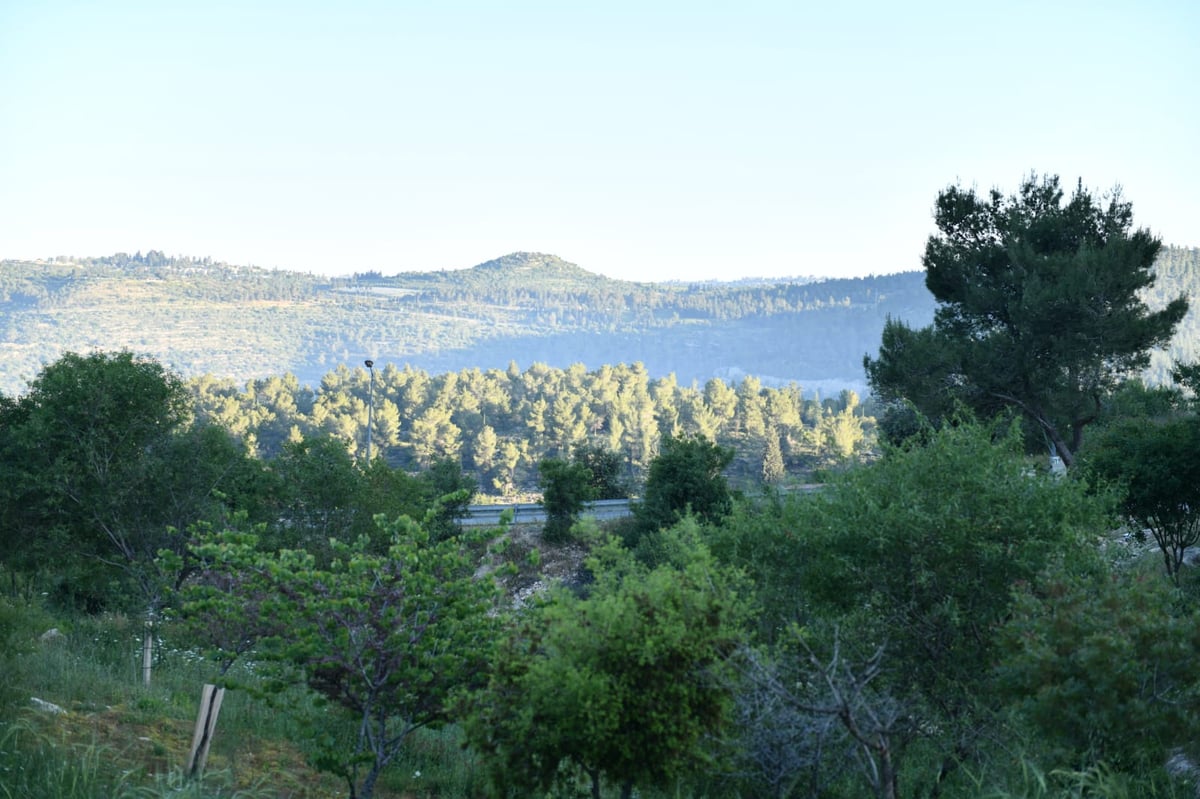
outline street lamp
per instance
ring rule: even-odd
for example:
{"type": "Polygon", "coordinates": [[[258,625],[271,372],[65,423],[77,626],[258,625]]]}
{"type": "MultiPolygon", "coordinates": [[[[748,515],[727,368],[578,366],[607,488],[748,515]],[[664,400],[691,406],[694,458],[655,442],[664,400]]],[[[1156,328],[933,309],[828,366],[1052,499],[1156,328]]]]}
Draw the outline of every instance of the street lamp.
{"type": "Polygon", "coordinates": [[[368,467],[371,461],[371,447],[372,437],[373,415],[374,372],[373,368],[374,364],[372,359],[367,359],[363,362],[370,372],[369,402],[368,407],[368,421],[366,443],[366,458],[368,467]]]}

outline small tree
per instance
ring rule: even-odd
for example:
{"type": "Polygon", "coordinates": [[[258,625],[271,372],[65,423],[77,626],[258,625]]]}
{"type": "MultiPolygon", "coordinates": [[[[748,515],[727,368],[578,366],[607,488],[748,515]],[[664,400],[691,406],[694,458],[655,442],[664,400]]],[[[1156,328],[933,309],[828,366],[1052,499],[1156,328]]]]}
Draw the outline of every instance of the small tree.
{"type": "Polygon", "coordinates": [[[426,527],[435,538],[447,537],[459,533],[461,520],[469,514],[470,503],[478,488],[477,482],[464,474],[459,459],[445,458],[434,462],[429,470],[419,475],[418,479],[425,488],[425,505],[432,509],[432,516],[426,520],[426,527]]]}
{"type": "Polygon", "coordinates": [[[767,432],[762,463],[762,476],[763,482],[770,484],[776,483],[783,479],[786,473],[778,431],[773,427],[767,432]]]}
{"type": "Polygon", "coordinates": [[[876,684],[883,682],[885,646],[880,646],[861,663],[853,663],[843,654],[838,630],[833,630],[828,658],[819,657],[801,629],[793,628],[788,633],[798,652],[791,667],[765,660],[761,654],[747,650],[742,660],[745,670],[743,693],[758,697],[759,704],[773,703],[773,716],[763,720],[775,726],[770,730],[746,729],[742,734],[763,753],[763,745],[796,738],[788,769],[774,771],[779,796],[787,796],[803,777],[808,777],[809,797],[823,796],[822,783],[843,770],[848,748],[875,797],[879,799],[896,799],[899,794],[899,754],[915,731],[902,705],[876,684]]]}
{"type": "MultiPolygon", "coordinates": [[[[357,732],[347,750],[328,734],[316,739],[327,742],[314,764],[345,779],[352,799],[370,799],[379,774],[396,758],[412,731],[448,721],[451,693],[482,684],[487,672],[486,651],[496,619],[492,612],[498,591],[491,578],[475,578],[476,563],[460,538],[433,540],[420,525],[404,517],[391,524],[379,518],[380,532],[391,540],[385,554],[373,554],[366,536],[351,544],[332,541],[333,561],[323,568],[306,551],[258,551],[256,535],[228,530],[205,538],[194,551],[209,566],[208,578],[191,591],[184,613],[218,615],[225,625],[263,635],[253,654],[275,690],[301,685],[344,708],[355,720],[357,732]],[[214,590],[224,584],[240,586],[237,597],[214,590]]],[[[223,652],[225,660],[239,653],[223,652]]]]}
{"type": "Polygon", "coordinates": [[[1013,613],[1001,632],[1003,658],[998,673],[1001,692],[1013,700],[1049,744],[1045,753],[1051,767],[1103,762],[1127,772],[1162,765],[1175,747],[1194,744],[1200,734],[1200,683],[1195,666],[1200,654],[1200,613],[1179,611],[1176,592],[1166,582],[1135,574],[1119,574],[1102,567],[1090,573],[1076,576],[1057,568],[1017,592],[1013,613]]]}
{"type": "Polygon", "coordinates": [[[617,452],[600,447],[578,444],[572,452],[572,462],[586,467],[591,473],[590,485],[592,500],[623,499],[629,496],[629,490],[621,476],[623,465],[621,457],[617,452]]]}
{"type": "Polygon", "coordinates": [[[1086,458],[1091,469],[1101,477],[1121,483],[1126,488],[1121,511],[1138,526],[1138,534],[1148,528],[1162,553],[1167,573],[1177,584],[1187,548],[1200,544],[1200,440],[1200,419],[1194,416],[1162,422],[1146,419],[1126,420],[1106,429],[1086,458]]]}
{"type": "Polygon", "coordinates": [[[536,788],[546,790],[570,764],[581,769],[590,780],[592,797],[599,799],[604,779],[616,784],[627,799],[636,785],[661,787],[703,760],[701,744],[726,724],[732,704],[727,661],[743,640],[742,624],[748,611],[733,573],[719,566],[700,543],[694,525],[676,533],[678,562],[649,570],[612,541],[588,561],[597,579],[586,599],[561,589],[532,611],[504,641],[495,659],[498,666],[487,689],[469,699],[468,737],[490,761],[495,781],[502,787],[528,796],[536,788]]]}
{"type": "Polygon", "coordinates": [[[538,481],[543,493],[542,503],[547,518],[543,534],[547,542],[560,543],[569,539],[569,531],[592,496],[591,480],[592,474],[586,466],[578,463],[569,464],[559,459],[545,459],[539,463],[538,470],[539,474],[538,481]]]}
{"type": "Polygon", "coordinates": [[[790,681],[793,676],[790,671],[763,651],[747,648],[739,656],[738,663],[743,673],[737,684],[734,738],[728,742],[736,775],[754,788],[754,795],[769,795],[775,799],[788,799],[795,796],[820,797],[823,789],[841,771],[827,768],[828,763],[844,764],[847,760],[842,742],[846,734],[832,715],[811,713],[797,699],[797,691],[820,688],[815,682],[802,683],[790,681]]]}
{"type": "Polygon", "coordinates": [[[729,513],[732,504],[728,484],[722,472],[733,460],[734,450],[720,447],[704,438],[679,438],[668,436],[661,439],[660,454],[650,464],[643,501],[637,508],[637,517],[643,532],[653,532],[671,526],[689,511],[702,521],[715,521],[729,513]]]}

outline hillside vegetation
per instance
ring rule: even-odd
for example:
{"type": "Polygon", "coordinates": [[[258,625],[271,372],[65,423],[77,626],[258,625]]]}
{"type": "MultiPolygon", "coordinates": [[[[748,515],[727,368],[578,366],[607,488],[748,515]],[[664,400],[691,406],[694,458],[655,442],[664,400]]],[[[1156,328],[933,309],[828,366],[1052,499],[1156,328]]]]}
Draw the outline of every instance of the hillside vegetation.
{"type": "MultiPolygon", "coordinates": [[[[260,796],[438,799],[490,796],[816,799],[1194,797],[1200,777],[1200,574],[1182,555],[1200,539],[1195,451],[1200,441],[1200,364],[1181,366],[1182,389],[1150,386],[1098,356],[1088,364],[1122,379],[1105,397],[1077,459],[1060,475],[1021,417],[919,421],[895,446],[875,447],[873,411],[850,389],[820,401],[753,376],[685,385],[631,363],[428,371],[392,363],[336,365],[312,388],[290,373],[249,380],[180,374],[156,360],[127,351],[66,354],[41,369],[23,394],[0,397],[0,735],[0,795],[57,799],[260,796]],[[549,519],[543,529],[458,526],[477,490],[512,494],[537,484],[549,519]],[[187,742],[201,682],[228,689],[206,773],[190,761],[187,742]],[[632,495],[632,517],[607,524],[580,515],[589,498],[632,495]],[[812,478],[820,491],[791,491],[812,478]]],[[[453,303],[512,322],[552,307],[525,297],[526,287],[608,282],[534,256],[410,281],[370,274],[335,283],[249,270],[262,293],[251,302],[212,299],[238,289],[232,268],[189,262],[201,300],[153,270],[166,268],[156,254],[96,270],[143,272],[123,297],[171,295],[180,305],[304,307],[395,303],[453,320],[453,303]]],[[[641,305],[611,299],[611,311],[684,318],[676,292],[716,290],[706,324],[720,313],[772,319],[765,302],[801,288],[636,286],[641,305]]],[[[55,280],[11,281],[10,306],[52,309],[63,296],[103,298],[117,285],[58,265],[55,280]]],[[[1061,314],[1111,301],[1107,291],[1056,306],[1043,335],[1069,342],[1082,328],[1061,314]]],[[[1158,264],[1166,278],[1145,299],[1157,306],[1196,271],[1194,251],[1158,264]]],[[[1196,344],[1190,327],[1175,342],[1184,359],[1196,344]]],[[[575,309],[582,318],[602,307],[600,293],[575,309]]]]}
{"type": "Polygon", "coordinates": [[[358,365],[366,358],[440,372],[541,362],[556,367],[642,362],[654,377],[674,373],[681,383],[752,374],[779,385],[793,380],[811,388],[862,387],[861,355],[876,348],[887,315],[923,324],[931,318],[933,305],[918,273],[841,280],[678,284],[633,283],[604,278],[550,255],[518,253],[463,270],[385,276],[375,271],[334,279],[152,253],[36,262],[0,261],[0,391],[17,394],[40,367],[65,351],[129,349],[167,363],[187,377],[209,373],[239,381],[289,372],[311,386],[340,364],[358,365]]]}
{"type": "MultiPolygon", "coordinates": [[[[171,365],[186,377],[210,374],[238,381],[289,373],[311,386],[340,364],[356,365],[367,357],[381,363],[409,364],[432,373],[540,362],[556,367],[642,362],[653,377],[675,374],[681,384],[753,374],[772,386],[792,382],[831,393],[846,387],[863,392],[862,356],[877,350],[883,325],[888,316],[919,326],[931,321],[934,304],[920,272],[831,280],[742,281],[730,283],[635,283],[598,276],[552,255],[518,252],[468,269],[386,276],[374,270],[342,279],[215,262],[207,258],[170,257],[153,252],[95,258],[57,258],[50,261],[0,261],[0,392],[19,393],[40,367],[67,351],[128,349],[171,365]]],[[[1160,298],[1200,293],[1200,249],[1165,248],[1151,305],[1160,298]]],[[[1200,328],[1195,312],[1180,327],[1171,355],[1176,360],[1196,359],[1200,328]]],[[[1150,379],[1162,380],[1168,372],[1166,355],[1156,358],[1150,379]]]]}

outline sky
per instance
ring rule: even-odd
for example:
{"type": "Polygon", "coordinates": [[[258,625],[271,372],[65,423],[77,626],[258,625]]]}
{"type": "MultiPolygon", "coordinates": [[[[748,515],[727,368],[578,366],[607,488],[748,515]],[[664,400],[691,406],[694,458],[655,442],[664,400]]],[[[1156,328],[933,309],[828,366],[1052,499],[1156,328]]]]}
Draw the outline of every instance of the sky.
{"type": "Polygon", "coordinates": [[[0,259],[149,251],[329,274],[466,268],[517,250],[553,253],[592,272],[634,281],[866,275],[918,269],[937,193],[952,184],[1013,192],[1030,172],[1055,174],[1101,193],[1120,185],[1136,220],[1170,244],[1200,247],[1200,3],[1190,0],[951,2],[598,1],[276,2],[264,0],[0,0],[0,259]]]}

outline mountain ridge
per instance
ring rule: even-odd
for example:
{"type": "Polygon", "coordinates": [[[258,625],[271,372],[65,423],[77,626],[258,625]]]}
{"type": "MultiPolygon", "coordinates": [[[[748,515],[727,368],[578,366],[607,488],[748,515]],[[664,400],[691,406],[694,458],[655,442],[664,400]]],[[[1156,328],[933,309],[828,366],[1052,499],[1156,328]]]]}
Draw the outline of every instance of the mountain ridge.
{"type": "MultiPolygon", "coordinates": [[[[367,358],[422,368],[432,373],[540,362],[556,367],[641,362],[654,377],[674,374],[682,384],[732,374],[747,374],[806,385],[839,385],[863,391],[862,355],[877,352],[882,325],[889,316],[916,326],[930,323],[935,305],[920,272],[770,283],[643,283],[615,280],[588,271],[554,254],[527,252],[510,253],[463,270],[385,275],[376,272],[336,278],[217,262],[209,258],[169,256],[153,250],[146,254],[26,261],[0,260],[0,393],[19,393],[40,368],[64,352],[125,349],[157,358],[186,377],[210,374],[242,381],[288,373],[313,386],[340,364],[355,366],[367,358]]],[[[1160,262],[1162,296],[1182,289],[1200,295],[1200,249],[1167,248],[1160,262]]],[[[1194,314],[1177,354],[1196,360],[1199,335],[1194,314]]]]}

